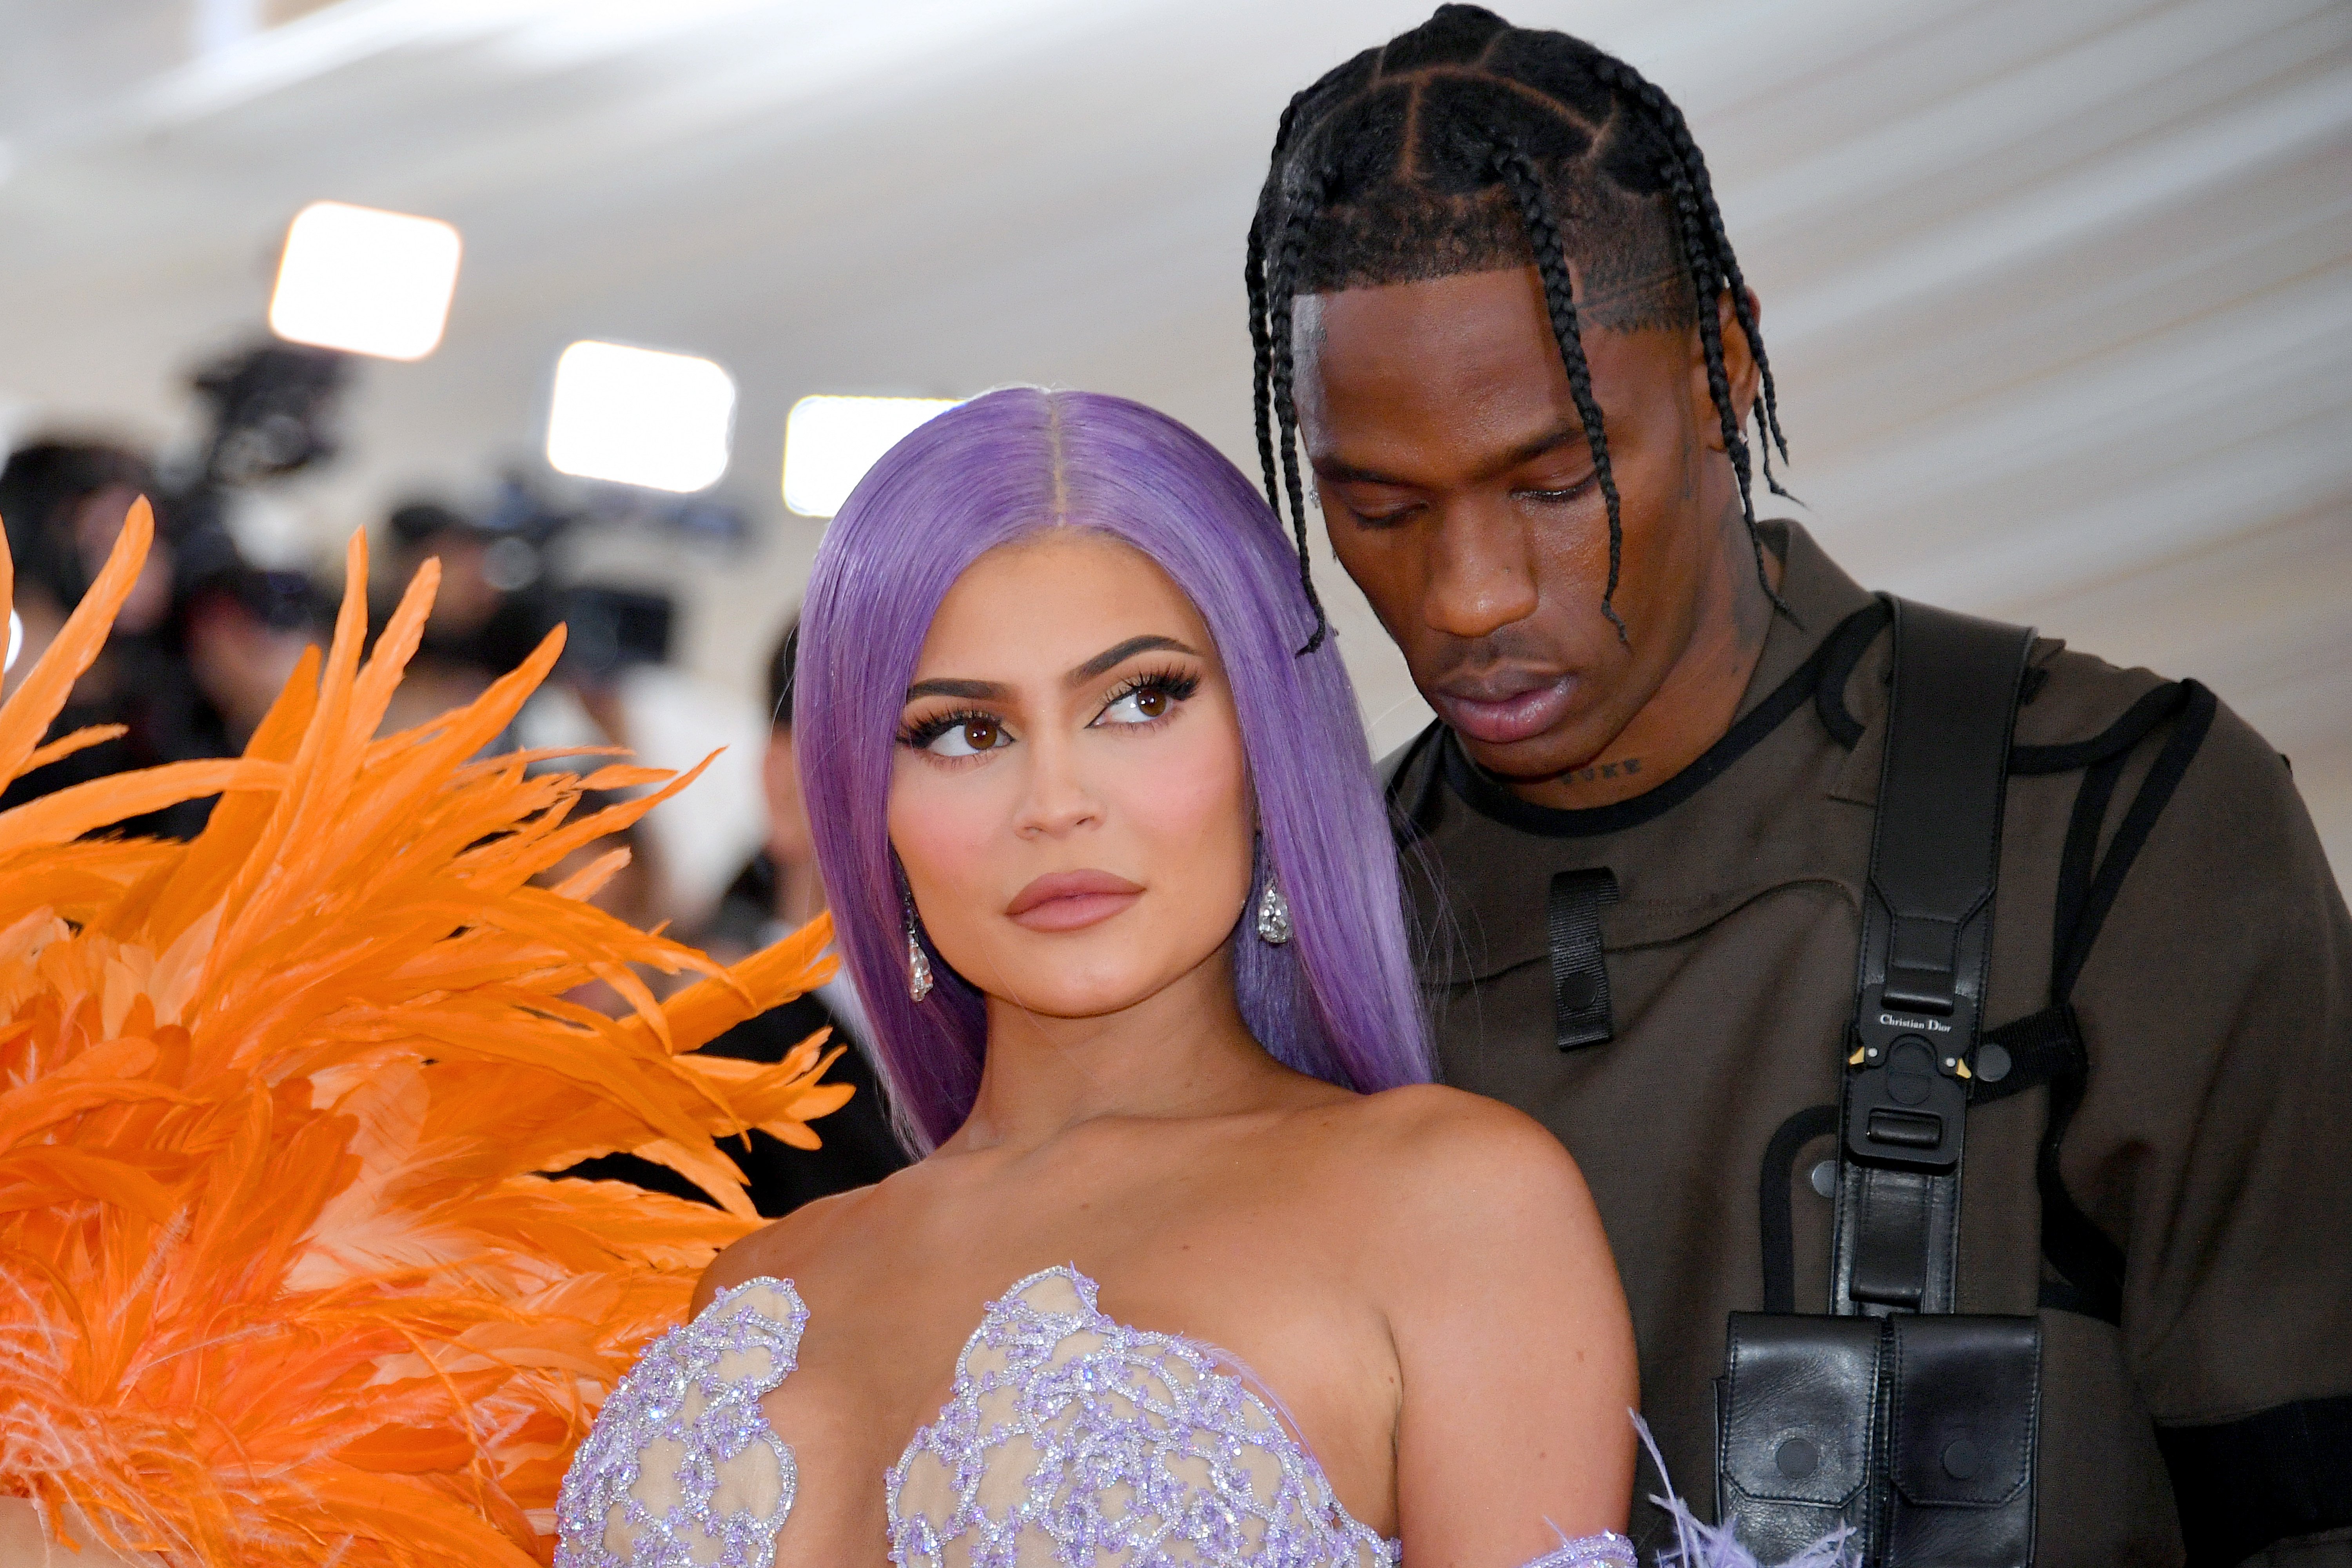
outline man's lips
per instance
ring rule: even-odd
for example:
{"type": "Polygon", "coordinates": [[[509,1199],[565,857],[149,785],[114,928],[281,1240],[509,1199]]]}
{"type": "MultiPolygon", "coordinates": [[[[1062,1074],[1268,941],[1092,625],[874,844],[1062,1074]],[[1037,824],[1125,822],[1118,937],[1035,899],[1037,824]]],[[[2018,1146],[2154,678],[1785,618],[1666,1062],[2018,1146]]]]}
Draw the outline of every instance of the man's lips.
{"type": "Polygon", "coordinates": [[[1067,931],[1102,921],[1129,906],[1144,891],[1140,886],[1106,871],[1088,869],[1046,874],[1036,879],[1021,889],[1007,905],[1006,916],[1028,929],[1040,931],[1067,931]]]}
{"type": "Polygon", "coordinates": [[[1508,744],[1538,736],[1557,724],[1569,710],[1575,683],[1574,676],[1562,675],[1538,683],[1538,678],[1509,678],[1470,684],[1452,691],[1442,689],[1432,694],[1433,704],[1449,726],[1471,740],[1492,745],[1508,744]]]}

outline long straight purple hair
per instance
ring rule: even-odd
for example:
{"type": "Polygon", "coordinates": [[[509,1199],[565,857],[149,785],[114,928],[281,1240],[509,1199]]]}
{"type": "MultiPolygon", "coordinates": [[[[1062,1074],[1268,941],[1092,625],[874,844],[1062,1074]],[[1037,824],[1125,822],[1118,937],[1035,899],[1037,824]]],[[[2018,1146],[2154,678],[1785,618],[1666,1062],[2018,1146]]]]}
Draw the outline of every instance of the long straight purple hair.
{"type": "Polygon", "coordinates": [[[1139,404],[1102,395],[1012,387],[978,397],[924,424],[879,459],[835,518],[818,552],[803,614],[795,710],[798,763],[843,957],[866,1010],[900,1137],[919,1155],[954,1133],[974,1105],[986,1048],[982,996],[932,952],[936,988],[921,1005],[909,1000],[901,885],[887,829],[887,802],[906,689],[939,605],[967,567],[991,549],[1055,526],[1091,529],[1128,542],[1159,564],[1202,615],[1230,679],[1262,834],[1257,887],[1271,869],[1289,902],[1295,936],[1281,947],[1259,941],[1247,910],[1232,940],[1238,1005],[1249,1030],[1278,1060],[1332,1083],[1366,1092],[1431,1079],[1430,1054],[1406,941],[1394,851],[1352,691],[1335,645],[1295,656],[1312,626],[1288,544],[1269,508],[1235,467],[1186,426],[1139,404]]]}

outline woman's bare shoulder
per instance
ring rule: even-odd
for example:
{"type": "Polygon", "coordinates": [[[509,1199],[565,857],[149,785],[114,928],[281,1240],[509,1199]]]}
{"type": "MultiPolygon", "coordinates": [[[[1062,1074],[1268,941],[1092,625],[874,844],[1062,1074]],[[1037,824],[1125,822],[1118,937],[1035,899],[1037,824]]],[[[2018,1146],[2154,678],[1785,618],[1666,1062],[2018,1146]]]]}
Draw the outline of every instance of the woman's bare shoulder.
{"type": "Polygon", "coordinates": [[[889,1206],[898,1194],[884,1191],[908,1173],[901,1171],[881,1183],[814,1200],[722,1248],[706,1268],[698,1280],[692,1300],[691,1312],[698,1313],[720,1291],[757,1278],[802,1279],[826,1267],[829,1258],[846,1238],[867,1235],[877,1212],[889,1206]]]}
{"type": "Polygon", "coordinates": [[[1580,1269],[1608,1259],[1607,1245],[1589,1190],[1571,1155],[1548,1130],[1523,1113],[1492,1100],[1439,1085],[1405,1087],[1356,1099],[1338,1120],[1329,1144],[1335,1189],[1350,1194],[1341,1223],[1360,1230],[1364,1246],[1397,1262],[1407,1275],[1432,1266],[1482,1273],[1538,1253],[1580,1269]]]}
{"type": "Polygon", "coordinates": [[[1468,1198],[1499,1184],[1541,1198],[1584,1194],[1583,1182],[1572,1158],[1548,1129],[1523,1113],[1496,1100],[1439,1085],[1414,1085],[1354,1098],[1348,1105],[1340,1157],[1386,1185],[1400,1185],[1449,1198],[1468,1198]]]}

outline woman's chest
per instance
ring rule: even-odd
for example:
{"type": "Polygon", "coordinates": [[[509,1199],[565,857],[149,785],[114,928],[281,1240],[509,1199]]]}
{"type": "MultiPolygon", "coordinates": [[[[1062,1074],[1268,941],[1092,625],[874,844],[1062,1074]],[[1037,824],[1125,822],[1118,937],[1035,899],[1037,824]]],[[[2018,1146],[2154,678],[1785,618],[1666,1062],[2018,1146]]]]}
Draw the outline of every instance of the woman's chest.
{"type": "Polygon", "coordinates": [[[1111,1312],[1105,1292],[1081,1269],[1065,1263],[1013,1282],[977,1309],[977,1324],[928,1376],[932,1356],[910,1353],[887,1304],[861,1319],[844,1310],[831,1346],[814,1342],[827,1312],[812,1301],[810,1342],[799,1370],[761,1400],[768,1423],[796,1456],[801,1507],[777,1541],[779,1564],[895,1563],[914,1568],[969,1560],[1045,1564],[1086,1560],[1115,1545],[1162,1552],[1184,1546],[1202,1563],[1257,1562],[1268,1548],[1319,1542],[1321,1553],[1298,1560],[1349,1565],[1381,1562],[1381,1531],[1393,1528],[1390,1476],[1361,1473],[1383,1444],[1349,1438],[1342,1446],[1360,1461],[1335,1477],[1307,1430],[1291,1419],[1289,1387],[1309,1394],[1325,1387],[1298,1357],[1274,1352],[1283,1379],[1223,1342],[1150,1326],[1152,1311],[1111,1312]]]}
{"type": "Polygon", "coordinates": [[[1394,1528],[1392,1451],[1399,1381],[1383,1320],[1347,1272],[1282,1226],[1148,1224],[1116,1207],[1034,1219],[1020,1232],[976,1231],[962,1246],[936,1234],[831,1260],[797,1279],[809,1313],[796,1371],[761,1401],[769,1424],[797,1455],[809,1513],[792,1526],[782,1563],[867,1562],[896,1523],[1003,1511],[1012,1494],[1066,1494],[1077,1472],[1106,1476],[1106,1456],[1123,1455],[1126,1488],[1166,1492],[1203,1478],[1207,1446],[1221,1442],[1256,1468],[1258,1486],[1305,1493],[1324,1485],[1344,1510],[1381,1531],[1394,1528]]]}

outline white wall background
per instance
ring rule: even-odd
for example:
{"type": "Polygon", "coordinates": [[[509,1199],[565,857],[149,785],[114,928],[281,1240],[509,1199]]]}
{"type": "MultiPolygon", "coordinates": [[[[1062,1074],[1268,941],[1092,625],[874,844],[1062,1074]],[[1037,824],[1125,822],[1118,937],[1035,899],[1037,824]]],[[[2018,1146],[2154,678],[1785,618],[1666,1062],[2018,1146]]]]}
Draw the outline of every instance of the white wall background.
{"type": "MultiPolygon", "coordinates": [[[[0,425],[127,426],[162,438],[184,426],[187,365],[259,326],[283,225],[306,202],[325,196],[439,216],[463,230],[467,252],[445,346],[421,363],[369,365],[352,407],[350,457],[286,496],[294,533],[327,544],[415,489],[477,494],[500,464],[536,469],[549,379],[562,347],[589,335],[711,355],[742,387],[729,494],[760,520],[753,555],[725,565],[650,542],[614,543],[622,563],[687,595],[691,669],[745,695],[773,630],[796,599],[819,526],[783,512],[775,491],[785,410],[812,391],[959,395],[1016,379],[1097,388],[1147,399],[1197,426],[1252,470],[1239,244],[1281,103],[1322,69],[1427,14],[1422,0],[0,0],[0,425]]],[[[1586,33],[1674,91],[1695,121],[1766,321],[1811,526],[1864,582],[2038,625],[2112,658],[2203,679],[2287,752],[2339,870],[2352,860],[2352,5],[2329,0],[1515,0],[1513,19],[1586,33]]],[[[1425,714],[1362,605],[1325,574],[1377,742],[1401,739],[1425,714]]]]}

